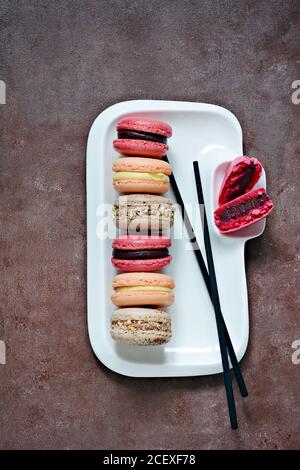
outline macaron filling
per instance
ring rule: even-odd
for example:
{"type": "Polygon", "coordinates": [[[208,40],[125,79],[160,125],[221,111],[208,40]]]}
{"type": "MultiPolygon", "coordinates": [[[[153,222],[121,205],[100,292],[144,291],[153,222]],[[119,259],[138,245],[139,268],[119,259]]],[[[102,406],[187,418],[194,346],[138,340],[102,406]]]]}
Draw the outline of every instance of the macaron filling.
{"type": "Polygon", "coordinates": [[[168,320],[157,321],[151,320],[143,320],[139,319],[139,320],[128,319],[126,320],[112,320],[112,330],[119,328],[128,332],[133,331],[155,331],[170,332],[170,321],[168,320]]]}
{"type": "Polygon", "coordinates": [[[112,254],[113,258],[125,260],[140,260],[151,259],[164,258],[169,256],[168,248],[164,248],[162,249],[140,250],[127,250],[113,249],[113,253],[112,254]]]}
{"type": "MultiPolygon", "coordinates": [[[[255,166],[253,161],[250,161],[250,164],[242,169],[239,173],[239,174],[234,183],[232,183],[232,186],[235,185],[239,186],[239,191],[244,192],[245,189],[248,188],[252,181],[255,170],[255,166]]],[[[234,192],[232,195],[233,199],[234,197],[234,192]]]]}
{"type": "Polygon", "coordinates": [[[148,141],[157,142],[165,144],[167,143],[167,137],[163,136],[163,135],[147,132],[128,130],[119,130],[117,136],[118,134],[118,139],[128,139],[141,140],[148,141]]]}
{"type": "Polygon", "coordinates": [[[120,172],[115,172],[113,175],[113,179],[114,181],[127,180],[146,180],[157,181],[168,182],[170,178],[166,175],[162,173],[139,172],[122,171],[118,171],[120,172]]]}
{"type": "Polygon", "coordinates": [[[262,167],[260,163],[257,159],[245,156],[243,157],[239,157],[232,162],[224,179],[219,196],[219,203],[220,205],[230,201],[238,197],[252,189],[261,176],[262,171],[262,167]]]}
{"type": "Polygon", "coordinates": [[[264,218],[270,214],[273,208],[273,203],[266,192],[264,188],[259,188],[259,189],[251,191],[221,206],[215,210],[214,215],[215,222],[220,231],[224,233],[227,232],[232,232],[250,225],[264,218]]]}
{"type": "Polygon", "coordinates": [[[158,286],[140,285],[138,286],[132,286],[120,287],[116,287],[115,290],[118,293],[125,293],[133,291],[135,292],[138,291],[153,291],[166,292],[171,293],[172,291],[173,290],[167,287],[158,286]]]}
{"type": "Polygon", "coordinates": [[[164,218],[170,220],[171,224],[174,220],[175,205],[168,203],[146,203],[142,201],[134,203],[129,201],[122,203],[115,203],[113,207],[113,216],[116,221],[120,218],[126,219],[128,224],[132,221],[140,217],[151,217],[160,219],[164,218]]]}
{"type": "Polygon", "coordinates": [[[245,201],[227,208],[220,214],[220,221],[224,222],[241,217],[245,216],[252,210],[262,206],[268,201],[270,200],[269,196],[265,193],[261,193],[263,194],[258,194],[255,198],[245,201]]]}

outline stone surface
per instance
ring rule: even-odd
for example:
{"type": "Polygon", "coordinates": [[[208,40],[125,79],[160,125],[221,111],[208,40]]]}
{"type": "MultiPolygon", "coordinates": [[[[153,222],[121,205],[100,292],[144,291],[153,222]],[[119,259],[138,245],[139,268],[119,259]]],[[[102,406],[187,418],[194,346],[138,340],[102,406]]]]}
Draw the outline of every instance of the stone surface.
{"type": "Polygon", "coordinates": [[[299,79],[300,4],[296,1],[120,1],[3,1],[1,5],[0,78],[7,84],[7,105],[0,105],[1,257],[0,338],[6,341],[7,365],[0,365],[1,410],[0,447],[4,449],[52,448],[171,449],[297,449],[300,443],[300,367],[291,363],[292,342],[300,338],[298,257],[299,249],[299,211],[298,206],[300,135],[300,105],[291,104],[292,82],[299,79]],[[134,379],[118,376],[99,364],[93,355],[87,335],[86,312],[85,150],[88,130],[95,117],[108,106],[119,101],[136,98],[188,100],[216,103],[232,110],[243,125],[245,152],[261,159],[268,173],[268,188],[276,207],[263,236],[248,245],[246,251],[250,312],[250,343],[242,367],[251,394],[247,400],[237,398],[240,429],[234,432],[229,428],[222,376],[178,379],[134,379]]]}

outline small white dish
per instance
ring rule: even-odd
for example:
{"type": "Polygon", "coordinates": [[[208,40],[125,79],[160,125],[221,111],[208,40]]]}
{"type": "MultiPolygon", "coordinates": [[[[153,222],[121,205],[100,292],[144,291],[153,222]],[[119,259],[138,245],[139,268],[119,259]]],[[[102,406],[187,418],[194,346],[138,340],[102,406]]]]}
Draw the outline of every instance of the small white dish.
{"type": "MultiPolygon", "coordinates": [[[[193,252],[187,239],[174,239],[171,249],[173,260],[165,272],[173,276],[176,284],[175,293],[175,303],[167,310],[172,314],[173,337],[167,345],[148,347],[129,346],[116,343],[110,338],[110,318],[114,308],[110,298],[112,292],[111,281],[115,271],[111,264],[111,238],[101,239],[104,232],[103,204],[112,204],[117,196],[113,188],[111,165],[118,156],[111,145],[116,135],[115,127],[118,120],[127,115],[138,115],[161,119],[169,123],[173,129],[173,136],[169,140],[168,157],[185,204],[192,219],[195,231],[203,254],[204,250],[201,222],[196,205],[197,198],[192,161],[198,160],[200,169],[222,311],[239,361],[247,349],[249,331],[247,289],[244,262],[244,246],[246,241],[263,232],[265,220],[229,236],[220,235],[214,224],[213,211],[216,206],[216,195],[227,166],[234,158],[243,154],[241,126],[235,116],[224,108],[209,104],[184,102],[143,100],[122,102],[112,106],[99,115],[93,124],[89,134],[87,149],[87,227],[88,249],[87,277],[88,281],[88,326],[90,341],[95,354],[103,364],[114,371],[127,376],[140,377],[188,376],[212,374],[222,372],[222,366],[214,312],[193,252]]],[[[265,186],[265,175],[263,174],[257,186],[265,186]]],[[[171,190],[166,196],[174,197],[171,190]]],[[[116,232],[112,228],[111,237],[116,232]]],[[[181,216],[177,214],[177,222],[181,216]]]]}

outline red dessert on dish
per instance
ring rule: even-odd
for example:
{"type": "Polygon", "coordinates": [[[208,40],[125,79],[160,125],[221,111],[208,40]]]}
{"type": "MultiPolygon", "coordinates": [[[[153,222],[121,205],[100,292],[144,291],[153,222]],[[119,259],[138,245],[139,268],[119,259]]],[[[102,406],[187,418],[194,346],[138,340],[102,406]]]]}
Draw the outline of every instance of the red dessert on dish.
{"type": "Polygon", "coordinates": [[[224,204],[246,193],[251,190],[260,178],[262,171],[262,165],[256,158],[245,156],[241,156],[232,161],[225,175],[220,191],[218,201],[220,205],[224,204]]]}
{"type": "Polygon", "coordinates": [[[271,213],[274,205],[263,187],[255,190],[250,191],[243,195],[219,207],[214,213],[214,217],[216,225],[222,233],[227,233],[235,231],[250,225],[264,218],[271,213]]]}

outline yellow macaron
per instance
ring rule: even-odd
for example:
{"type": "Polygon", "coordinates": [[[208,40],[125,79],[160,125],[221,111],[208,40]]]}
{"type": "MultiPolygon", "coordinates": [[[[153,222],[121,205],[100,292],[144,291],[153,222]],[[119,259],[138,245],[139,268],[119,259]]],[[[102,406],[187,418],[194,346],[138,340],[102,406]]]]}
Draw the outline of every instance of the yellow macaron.
{"type": "Polygon", "coordinates": [[[117,160],[113,165],[113,184],[116,190],[121,193],[139,193],[162,194],[168,191],[170,185],[169,176],[172,172],[170,164],[164,161],[156,159],[135,157],[124,157],[117,160]]]}
{"type": "Polygon", "coordinates": [[[111,297],[114,304],[119,307],[127,307],[147,305],[162,307],[166,307],[170,305],[174,302],[174,295],[172,289],[175,287],[173,277],[164,274],[148,272],[132,272],[128,273],[124,273],[114,276],[112,284],[115,293],[111,297]]]}

